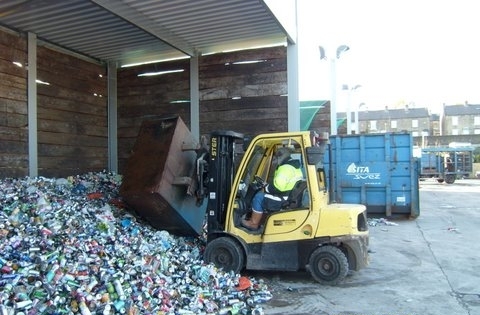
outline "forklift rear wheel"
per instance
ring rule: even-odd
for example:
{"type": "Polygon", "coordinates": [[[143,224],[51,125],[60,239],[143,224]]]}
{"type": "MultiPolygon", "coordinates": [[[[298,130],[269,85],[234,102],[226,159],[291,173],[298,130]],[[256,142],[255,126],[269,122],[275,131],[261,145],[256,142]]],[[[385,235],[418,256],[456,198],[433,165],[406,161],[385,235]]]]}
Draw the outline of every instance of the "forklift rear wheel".
{"type": "Polygon", "coordinates": [[[204,260],[208,263],[212,263],[219,268],[221,268],[225,271],[232,271],[235,273],[240,273],[244,266],[245,261],[244,254],[243,250],[240,244],[233,239],[228,237],[220,237],[208,243],[205,249],[204,256],[204,260]]]}
{"type": "Polygon", "coordinates": [[[349,269],[348,261],[346,256],[338,247],[327,245],[318,248],[313,251],[310,257],[308,269],[313,278],[321,284],[336,285],[346,277],[349,269]]]}

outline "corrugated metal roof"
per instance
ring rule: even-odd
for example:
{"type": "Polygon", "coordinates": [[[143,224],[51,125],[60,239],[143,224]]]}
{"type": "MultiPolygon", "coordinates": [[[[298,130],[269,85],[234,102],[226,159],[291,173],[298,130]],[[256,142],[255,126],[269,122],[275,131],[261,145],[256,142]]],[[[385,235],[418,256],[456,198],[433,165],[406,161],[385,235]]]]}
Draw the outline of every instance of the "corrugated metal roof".
{"type": "Polygon", "coordinates": [[[35,33],[39,39],[101,61],[117,61],[122,64],[182,57],[231,50],[286,43],[288,34],[262,0],[179,0],[171,1],[149,0],[70,0],[66,1],[50,0],[1,0],[0,5],[0,25],[19,31],[35,33]]]}

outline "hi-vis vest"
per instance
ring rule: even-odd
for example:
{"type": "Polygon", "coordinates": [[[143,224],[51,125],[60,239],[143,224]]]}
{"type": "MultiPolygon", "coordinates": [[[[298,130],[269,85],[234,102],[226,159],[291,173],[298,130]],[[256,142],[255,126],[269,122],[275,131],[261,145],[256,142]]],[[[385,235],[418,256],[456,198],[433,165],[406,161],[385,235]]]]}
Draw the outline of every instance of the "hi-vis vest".
{"type": "Polygon", "coordinates": [[[273,184],[274,184],[275,188],[281,192],[286,192],[292,190],[296,182],[303,179],[303,175],[301,170],[293,166],[288,164],[284,164],[277,168],[275,172],[273,184]]]}

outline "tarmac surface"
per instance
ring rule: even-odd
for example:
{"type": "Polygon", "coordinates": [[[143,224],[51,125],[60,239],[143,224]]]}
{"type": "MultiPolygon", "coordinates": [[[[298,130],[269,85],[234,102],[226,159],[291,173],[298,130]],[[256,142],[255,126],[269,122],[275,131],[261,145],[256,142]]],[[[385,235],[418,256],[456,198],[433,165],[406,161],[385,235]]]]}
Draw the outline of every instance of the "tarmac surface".
{"type": "Polygon", "coordinates": [[[324,286],[317,283],[305,272],[284,273],[276,272],[257,272],[250,275],[259,278],[263,278],[273,294],[273,299],[262,305],[265,315],[287,314],[344,315],[433,315],[441,314],[470,315],[480,314],[480,202],[480,180],[472,179],[458,180],[453,184],[438,183],[434,180],[420,181],[420,216],[415,219],[388,219],[386,224],[370,225],[370,265],[363,270],[349,274],[342,284],[335,286],[324,286]]]}

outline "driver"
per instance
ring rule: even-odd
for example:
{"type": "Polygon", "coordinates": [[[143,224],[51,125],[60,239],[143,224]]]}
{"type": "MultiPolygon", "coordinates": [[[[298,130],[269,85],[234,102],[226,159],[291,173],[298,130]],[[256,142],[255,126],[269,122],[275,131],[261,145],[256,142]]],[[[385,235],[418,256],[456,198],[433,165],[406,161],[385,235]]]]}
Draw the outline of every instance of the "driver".
{"type": "Polygon", "coordinates": [[[252,213],[249,219],[242,219],[242,226],[243,226],[250,230],[258,230],[262,216],[265,209],[273,211],[277,211],[281,209],[282,205],[287,199],[290,192],[294,187],[296,182],[303,179],[303,174],[300,168],[300,161],[291,158],[292,150],[286,147],[280,147],[275,153],[274,158],[276,159],[277,167],[274,174],[273,184],[269,184],[265,187],[265,191],[258,191],[254,196],[252,202],[252,213]]]}

